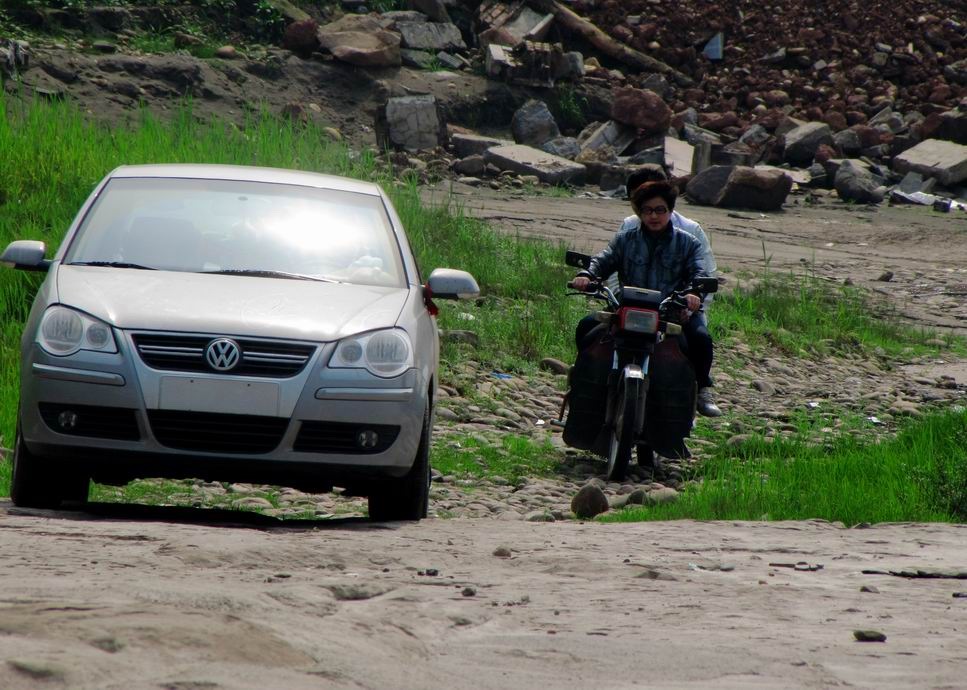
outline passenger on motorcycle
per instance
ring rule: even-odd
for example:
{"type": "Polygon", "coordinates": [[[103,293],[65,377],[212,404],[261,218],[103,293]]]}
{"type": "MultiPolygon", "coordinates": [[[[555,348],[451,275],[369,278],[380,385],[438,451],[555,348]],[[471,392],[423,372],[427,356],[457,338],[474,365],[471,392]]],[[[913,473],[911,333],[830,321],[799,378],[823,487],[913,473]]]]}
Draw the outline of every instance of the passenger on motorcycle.
{"type": "MultiPolygon", "coordinates": [[[[693,237],[674,227],[671,218],[677,198],[677,189],[664,180],[643,183],[631,195],[632,206],[640,221],[640,226],[624,227],[612,239],[606,248],[592,258],[587,271],[581,271],[571,283],[574,288],[584,291],[592,280],[599,282],[617,271],[619,284],[660,291],[663,298],[690,285],[696,277],[708,275],[701,244],[693,237]]],[[[688,357],[694,370],[699,391],[707,394],[710,383],[709,375],[713,356],[713,345],[704,318],[689,318],[682,326],[688,357]]],[[[592,315],[579,322],[576,334],[578,349],[582,347],[588,334],[598,323],[592,315]]],[[[689,311],[698,312],[702,305],[699,295],[689,293],[686,297],[689,311]]]]}

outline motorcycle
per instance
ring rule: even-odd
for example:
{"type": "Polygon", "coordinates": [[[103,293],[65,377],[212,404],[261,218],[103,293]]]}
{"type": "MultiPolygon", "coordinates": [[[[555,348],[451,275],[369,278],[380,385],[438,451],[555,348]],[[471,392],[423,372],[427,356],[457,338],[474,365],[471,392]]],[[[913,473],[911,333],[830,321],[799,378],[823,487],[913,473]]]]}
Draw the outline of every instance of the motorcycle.
{"type": "MultiPolygon", "coordinates": [[[[569,386],[563,400],[556,425],[562,427],[565,445],[606,457],[608,480],[621,480],[626,475],[634,448],[639,465],[657,472],[659,465],[656,454],[669,458],[691,457],[684,440],[690,435],[696,411],[697,385],[692,366],[679,344],[682,325],[687,318],[686,293],[696,293],[701,297],[717,291],[718,283],[715,277],[697,277],[693,284],[662,299],[659,291],[624,286],[618,296],[602,282],[592,282],[585,291],[568,293],[603,300],[607,307],[594,315],[599,324],[584,337],[576,361],[569,374],[569,386]]],[[[591,257],[568,250],[565,261],[570,266],[587,269],[591,257]]]]}

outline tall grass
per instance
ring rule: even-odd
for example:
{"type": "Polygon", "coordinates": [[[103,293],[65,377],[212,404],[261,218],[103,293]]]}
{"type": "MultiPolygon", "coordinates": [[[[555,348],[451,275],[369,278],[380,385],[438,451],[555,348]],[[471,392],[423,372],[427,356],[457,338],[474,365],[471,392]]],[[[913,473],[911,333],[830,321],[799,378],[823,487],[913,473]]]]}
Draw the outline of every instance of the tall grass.
{"type": "Polygon", "coordinates": [[[808,444],[802,438],[753,441],[727,454],[717,454],[697,471],[703,478],[698,486],[687,488],[675,504],[629,509],[604,518],[609,521],[663,520],[687,518],[709,520],[786,520],[820,518],[852,525],[864,522],[929,521],[967,521],[967,410],[932,415],[919,422],[911,422],[894,438],[878,443],[846,436],[837,437],[822,445],[808,444]]]}

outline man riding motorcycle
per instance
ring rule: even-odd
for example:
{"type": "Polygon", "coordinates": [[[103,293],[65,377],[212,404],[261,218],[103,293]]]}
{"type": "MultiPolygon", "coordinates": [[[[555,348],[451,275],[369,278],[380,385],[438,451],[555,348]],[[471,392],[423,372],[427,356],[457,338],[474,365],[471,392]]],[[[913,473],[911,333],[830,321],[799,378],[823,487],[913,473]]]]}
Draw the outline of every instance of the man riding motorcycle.
{"type": "MultiPolygon", "coordinates": [[[[616,271],[621,285],[656,290],[665,298],[673,292],[691,285],[697,277],[707,275],[702,246],[695,238],[674,227],[671,220],[678,194],[676,188],[664,181],[653,181],[640,185],[631,195],[632,206],[640,220],[640,226],[624,228],[615,235],[604,250],[593,256],[587,270],[579,272],[571,284],[577,290],[585,290],[592,281],[600,282],[616,271]]],[[[687,355],[695,372],[696,382],[700,390],[710,387],[709,375],[713,353],[713,345],[704,318],[689,318],[681,327],[687,346],[687,355]]],[[[577,345],[580,350],[590,332],[599,324],[592,315],[579,322],[576,334],[577,345]]],[[[701,309],[701,300],[698,294],[687,294],[686,299],[690,313],[701,309]]]]}

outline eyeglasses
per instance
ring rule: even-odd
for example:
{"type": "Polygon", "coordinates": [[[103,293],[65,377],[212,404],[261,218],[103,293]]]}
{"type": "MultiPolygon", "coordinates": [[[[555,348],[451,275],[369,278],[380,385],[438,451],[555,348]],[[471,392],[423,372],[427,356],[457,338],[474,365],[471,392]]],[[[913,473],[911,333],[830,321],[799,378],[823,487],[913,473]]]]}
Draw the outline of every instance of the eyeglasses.
{"type": "Polygon", "coordinates": [[[653,207],[645,206],[640,207],[640,215],[663,215],[669,211],[668,207],[662,206],[653,207]]]}

